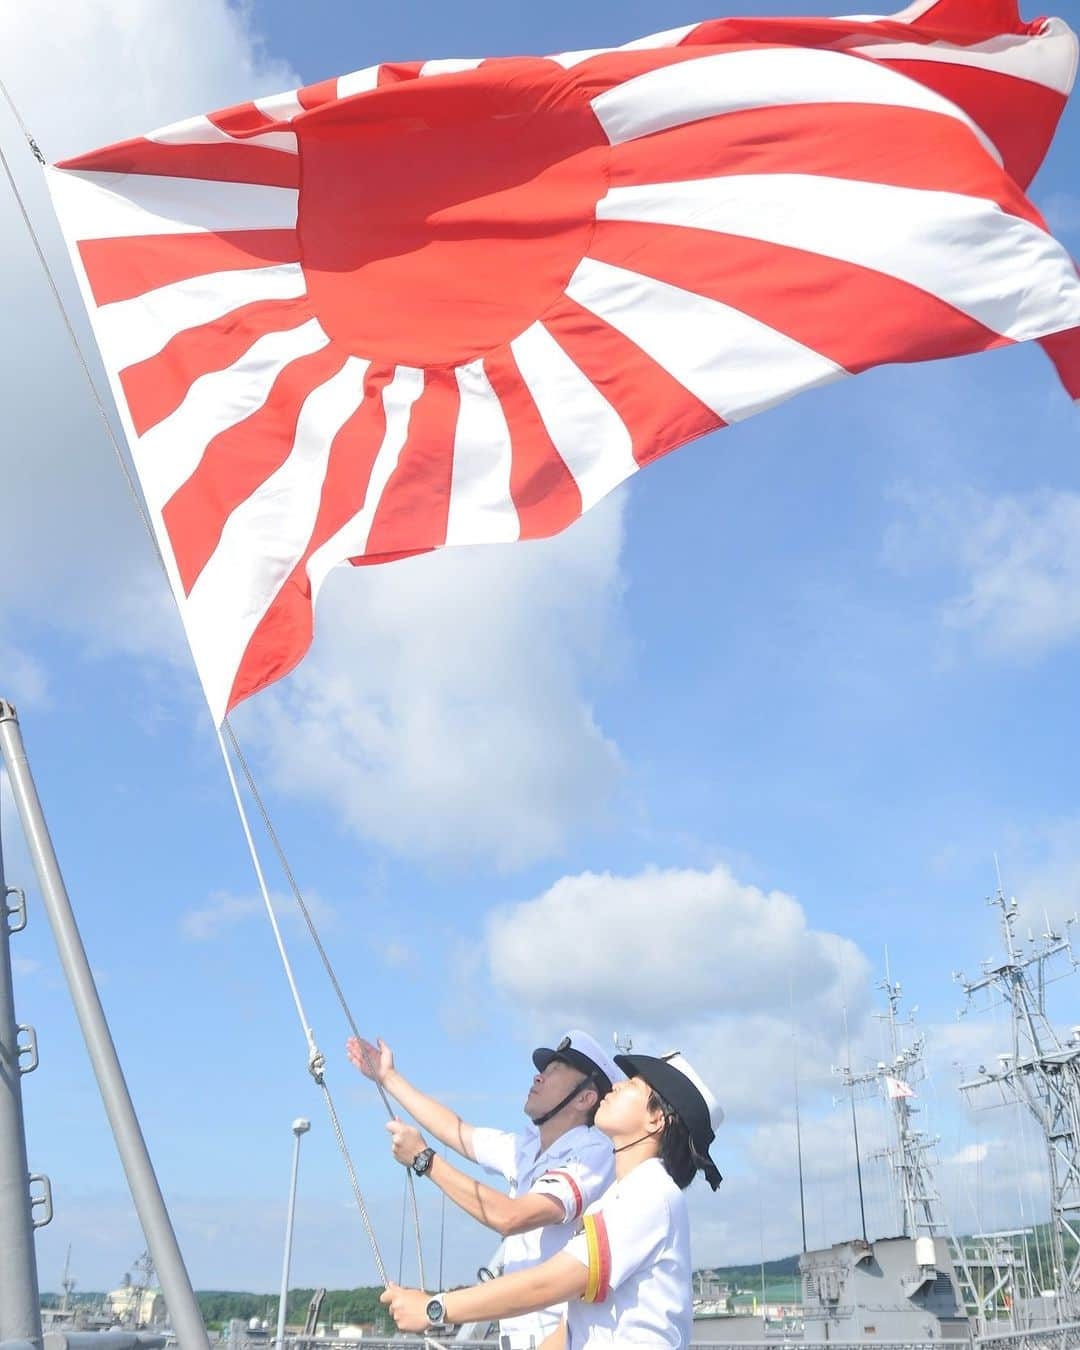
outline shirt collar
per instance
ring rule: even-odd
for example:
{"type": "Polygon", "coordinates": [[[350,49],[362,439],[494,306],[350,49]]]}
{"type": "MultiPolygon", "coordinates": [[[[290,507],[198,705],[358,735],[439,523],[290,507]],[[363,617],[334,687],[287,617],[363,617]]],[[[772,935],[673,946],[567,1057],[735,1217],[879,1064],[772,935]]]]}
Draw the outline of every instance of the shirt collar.
{"type": "Polygon", "coordinates": [[[542,1152],[539,1147],[540,1129],[530,1122],[524,1134],[524,1140],[531,1153],[534,1148],[536,1158],[560,1157],[569,1152],[574,1152],[592,1141],[598,1133],[594,1127],[585,1125],[573,1127],[559,1136],[542,1152]]]}

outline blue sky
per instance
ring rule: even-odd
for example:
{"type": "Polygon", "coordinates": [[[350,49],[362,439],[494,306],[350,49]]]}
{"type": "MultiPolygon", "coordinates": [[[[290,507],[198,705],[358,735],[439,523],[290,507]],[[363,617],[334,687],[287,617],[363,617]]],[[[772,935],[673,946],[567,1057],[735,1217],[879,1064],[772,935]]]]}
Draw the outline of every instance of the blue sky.
{"type": "MultiPolygon", "coordinates": [[[[997,852],[1007,888],[1061,920],[1078,906],[1080,827],[1072,741],[1080,650],[1080,421],[1039,350],[1015,348],[961,361],[878,371],[815,393],[666,457],[559,540],[338,573],[327,586],[310,661],[236,718],[296,873],[313,904],[361,1025],[390,1039],[406,1072],[480,1123],[515,1125],[529,1077],[528,1049],[584,1017],[597,1036],[628,1031],[642,1048],[690,1050],[732,1111],[717,1152],[728,1180],[718,1197],[695,1195],[696,1256],[704,1263],[783,1255],[799,1245],[790,1132],[792,1008],[807,1095],[811,1242],[854,1232],[854,1191],[828,1069],[843,1058],[842,1007],[848,1007],[856,1057],[877,1058],[874,990],[886,950],[930,1034],[935,1069],[924,1103],[941,1138],[943,1191],[965,1229],[1038,1212],[1038,1158],[1030,1132],[1008,1153],[1004,1123],[957,1107],[954,1060],[972,1064],[1001,1046],[1001,1025],[953,1021],[959,995],[950,975],[996,950],[993,916],[985,907],[997,852]]],[[[0,691],[14,698],[104,1002],[197,1285],[270,1289],[275,1286],[293,1117],[309,1114],[293,1282],[337,1286],[374,1278],[265,922],[211,731],[171,607],[10,201],[3,203],[5,473],[11,507],[0,552],[0,691]]],[[[92,0],[74,32],[37,19],[0,18],[13,92],[51,159],[225,103],[388,59],[561,50],[609,44],[704,16],[694,5],[595,1],[590,7],[404,3],[377,13],[342,4],[252,3],[243,21],[217,0],[130,15],[114,0],[92,0]]],[[[52,1174],[58,1216],[39,1237],[43,1288],[56,1287],[67,1243],[83,1287],[114,1284],[142,1246],[38,905],[15,947],[20,1017],[38,1026],[43,1065],[25,1084],[32,1168],[52,1174]]],[[[344,1064],[342,1018],[295,921],[284,927],[392,1269],[400,1230],[400,1177],[383,1142],[381,1106],[344,1064]]],[[[1032,193],[1066,243],[1080,252],[1080,124],[1072,107],[1032,193]]],[[[0,129],[58,272],[64,268],[45,200],[7,119],[0,129]]],[[[493,1244],[463,1219],[448,1219],[447,1277],[464,1278],[493,1244]]],[[[29,883],[29,864],[6,811],[4,848],[9,883],[29,883]]],[[[880,1230],[890,1225],[881,1169],[870,1185],[880,1230]]],[[[820,6],[746,2],[743,12],[820,12],[820,6]]],[[[425,1194],[429,1251],[437,1241],[437,1202],[425,1194]]],[[[867,1106],[867,1136],[881,1129],[878,1107],[867,1106]]]]}

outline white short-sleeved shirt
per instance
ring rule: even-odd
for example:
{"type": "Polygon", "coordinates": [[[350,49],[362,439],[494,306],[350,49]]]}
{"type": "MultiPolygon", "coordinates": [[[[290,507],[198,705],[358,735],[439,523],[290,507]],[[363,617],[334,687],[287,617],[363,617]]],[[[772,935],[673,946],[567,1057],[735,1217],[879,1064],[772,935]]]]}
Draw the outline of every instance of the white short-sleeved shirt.
{"type": "MultiPolygon", "coordinates": [[[[594,1127],[577,1126],[560,1135],[547,1150],[540,1152],[539,1130],[532,1124],[519,1134],[478,1127],[473,1132],[473,1150],[477,1162],[488,1171],[502,1176],[508,1183],[512,1198],[530,1193],[549,1195],[562,1204],[563,1220],[505,1238],[502,1248],[504,1273],[534,1265],[558,1253],[566,1245],[586,1209],[609,1189],[614,1176],[614,1157],[610,1139],[594,1127]]],[[[566,1305],[559,1305],[544,1311],[501,1321],[500,1332],[525,1345],[531,1335],[537,1345],[558,1326],[566,1305]]]]}
{"type": "Polygon", "coordinates": [[[568,1309],[568,1350],[598,1350],[610,1346],[676,1347],[680,1350],[689,1344],[692,1330],[692,1272],[687,1208],[684,1194],[656,1157],[634,1168],[585,1213],[584,1228],[564,1250],[589,1269],[585,1298],[570,1302],[568,1309]]]}

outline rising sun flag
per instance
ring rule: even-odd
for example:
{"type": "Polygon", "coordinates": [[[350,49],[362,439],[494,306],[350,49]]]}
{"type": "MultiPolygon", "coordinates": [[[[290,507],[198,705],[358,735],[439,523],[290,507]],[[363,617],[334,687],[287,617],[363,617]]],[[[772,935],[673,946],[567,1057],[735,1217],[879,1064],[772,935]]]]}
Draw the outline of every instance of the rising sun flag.
{"type": "Polygon", "coordinates": [[[382,562],[450,545],[517,541],[556,534],[641,467],[681,444],[808,390],[882,364],[953,356],[1040,339],[1073,397],[1080,397],[1080,279],[1024,192],[1049,146],[1076,72],[1077,38],[1060,20],[1021,21],[1014,0],[919,0],[897,17],[715,19],[617,47],[547,56],[386,64],[180,122],[50,168],[49,185],[214,719],[293,668],[311,645],[314,599],[332,566],[382,562]]]}

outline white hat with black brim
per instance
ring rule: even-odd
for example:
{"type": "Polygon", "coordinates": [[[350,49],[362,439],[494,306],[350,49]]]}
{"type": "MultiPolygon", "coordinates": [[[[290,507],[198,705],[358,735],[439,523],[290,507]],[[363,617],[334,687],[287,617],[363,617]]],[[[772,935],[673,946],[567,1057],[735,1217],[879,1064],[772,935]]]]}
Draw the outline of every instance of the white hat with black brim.
{"type": "Polygon", "coordinates": [[[555,1048],[540,1047],[533,1051],[532,1060],[538,1071],[543,1072],[553,1060],[558,1060],[566,1063],[591,1079],[601,1098],[610,1091],[614,1082],[621,1081],[625,1077],[610,1054],[592,1036],[581,1030],[575,1029],[568,1032],[555,1048]]]}
{"type": "Polygon", "coordinates": [[[612,1058],[594,1038],[580,1030],[572,1030],[566,1034],[555,1048],[540,1047],[534,1050],[532,1057],[535,1066],[541,1074],[554,1060],[564,1062],[582,1074],[583,1078],[563,1099],[542,1116],[532,1118],[534,1125],[541,1126],[563,1110],[584,1088],[593,1087],[601,1099],[609,1093],[615,1081],[620,1081],[625,1077],[612,1058]]]}
{"type": "Polygon", "coordinates": [[[634,1053],[615,1056],[615,1062],[629,1078],[639,1077],[649,1084],[675,1112],[687,1128],[698,1166],[715,1192],[723,1178],[708,1152],[715,1137],[715,1132],[724,1119],[724,1113],[715,1096],[684,1056],[677,1051],[661,1057],[656,1057],[634,1053]]]}

